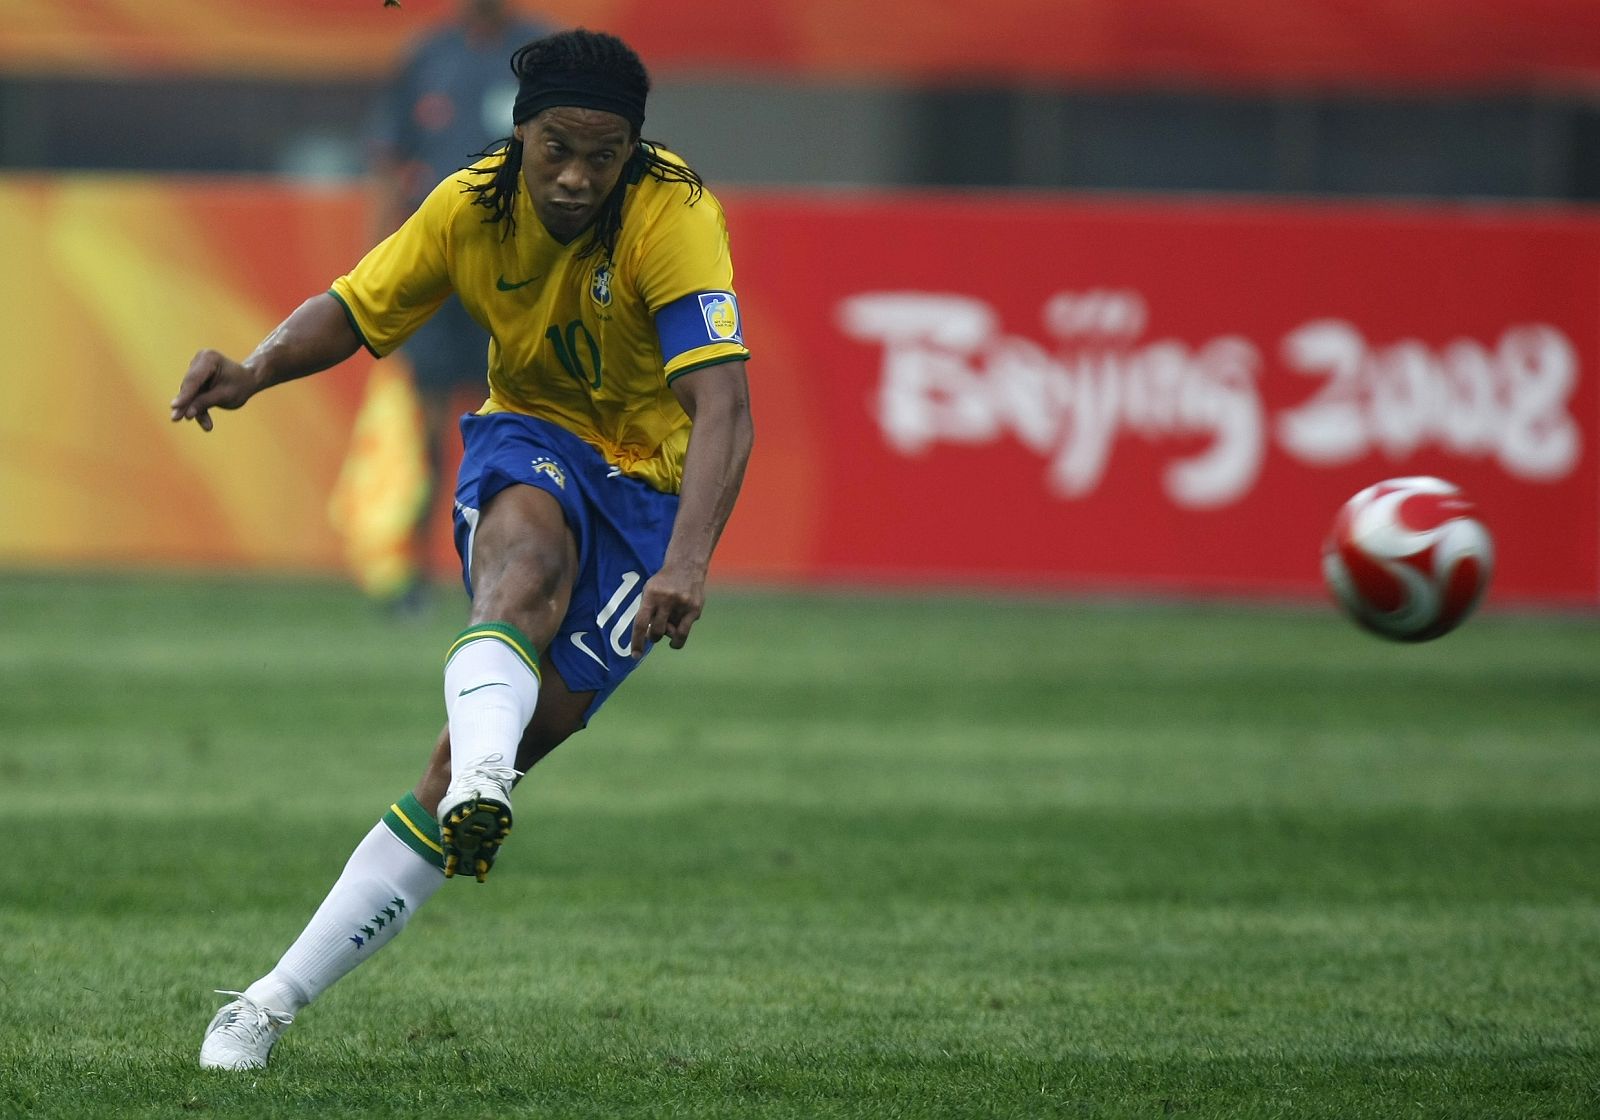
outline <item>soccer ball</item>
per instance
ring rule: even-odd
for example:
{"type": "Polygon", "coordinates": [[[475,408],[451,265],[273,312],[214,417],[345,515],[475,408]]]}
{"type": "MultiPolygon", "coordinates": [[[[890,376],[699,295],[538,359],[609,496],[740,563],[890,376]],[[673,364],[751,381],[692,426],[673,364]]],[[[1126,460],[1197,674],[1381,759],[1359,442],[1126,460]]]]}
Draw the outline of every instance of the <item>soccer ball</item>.
{"type": "Polygon", "coordinates": [[[1323,549],[1323,576],[1336,601],[1356,623],[1375,633],[1397,641],[1419,642],[1443,636],[1463,622],[1483,597],[1493,570],[1493,543],[1485,526],[1475,516],[1475,506],[1452,484],[1438,478],[1419,476],[1385,480],[1360,491],[1339,510],[1323,549]]]}

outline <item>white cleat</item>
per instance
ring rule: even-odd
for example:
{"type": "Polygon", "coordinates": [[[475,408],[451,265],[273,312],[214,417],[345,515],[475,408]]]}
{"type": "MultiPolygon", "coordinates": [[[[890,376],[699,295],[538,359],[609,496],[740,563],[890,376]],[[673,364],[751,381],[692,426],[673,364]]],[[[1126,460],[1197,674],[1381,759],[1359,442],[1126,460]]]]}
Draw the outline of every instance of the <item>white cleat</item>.
{"type": "Polygon", "coordinates": [[[237,992],[218,990],[218,994],[234,996],[234,1000],[220,1008],[207,1027],[200,1052],[199,1063],[201,1068],[239,1071],[266,1068],[271,1050],[284,1030],[293,1022],[293,1015],[268,1009],[237,992]]]}
{"type": "Polygon", "coordinates": [[[447,878],[464,869],[472,872],[480,883],[485,881],[499,847],[512,828],[511,789],[519,775],[513,768],[493,764],[502,758],[494,754],[479,766],[469,768],[454,776],[438,806],[438,817],[445,860],[444,873],[447,878]]]}

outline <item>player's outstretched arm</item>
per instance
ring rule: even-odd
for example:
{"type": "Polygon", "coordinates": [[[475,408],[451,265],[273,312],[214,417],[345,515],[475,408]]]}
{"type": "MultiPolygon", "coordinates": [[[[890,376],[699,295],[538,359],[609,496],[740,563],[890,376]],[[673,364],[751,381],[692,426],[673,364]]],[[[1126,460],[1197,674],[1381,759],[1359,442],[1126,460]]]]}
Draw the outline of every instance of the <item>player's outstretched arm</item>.
{"type": "Polygon", "coordinates": [[[258,345],[245,362],[239,363],[212,349],[203,350],[195,355],[170,406],[172,421],[195,420],[205,432],[212,430],[211,408],[238,409],[257,393],[273,385],[324,370],[350,357],[362,343],[340,305],[330,294],[323,293],[308,299],[258,345]]]}
{"type": "Polygon", "coordinates": [[[710,558],[738,495],[754,439],[744,361],[738,360],[704,368],[677,378],[673,383],[675,394],[694,423],[686,453],[679,506],[663,565],[644,587],[632,634],[633,655],[641,655],[650,641],[666,637],[673,648],[681,648],[704,606],[704,585],[710,558]]]}

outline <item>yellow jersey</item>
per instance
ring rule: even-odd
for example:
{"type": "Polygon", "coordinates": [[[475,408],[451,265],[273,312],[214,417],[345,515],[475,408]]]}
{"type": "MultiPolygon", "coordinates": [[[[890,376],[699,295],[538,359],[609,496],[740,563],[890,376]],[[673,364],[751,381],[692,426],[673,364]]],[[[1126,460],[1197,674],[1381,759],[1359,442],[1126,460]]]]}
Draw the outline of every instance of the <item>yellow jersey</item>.
{"type": "Polygon", "coordinates": [[[487,355],[488,399],[479,412],[514,411],[554,422],[586,441],[621,471],[669,494],[679,491],[691,423],[669,386],[674,377],[720,362],[746,358],[723,209],[708,190],[689,205],[689,186],[648,175],[623,184],[627,192],[614,255],[578,256],[592,239],[587,231],[565,246],[553,238],[536,215],[522,180],[515,200],[516,231],[510,238],[463,187],[481,182],[505,157],[502,151],[441,182],[408,220],[330,287],[366,346],[379,357],[394,351],[455,291],[468,312],[492,336],[487,355]]]}

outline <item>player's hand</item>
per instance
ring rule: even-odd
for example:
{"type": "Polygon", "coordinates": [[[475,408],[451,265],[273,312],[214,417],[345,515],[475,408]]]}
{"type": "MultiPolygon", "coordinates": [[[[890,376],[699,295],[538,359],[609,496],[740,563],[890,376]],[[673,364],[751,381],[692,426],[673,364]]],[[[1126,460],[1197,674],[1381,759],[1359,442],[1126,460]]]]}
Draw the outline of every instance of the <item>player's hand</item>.
{"type": "Polygon", "coordinates": [[[704,603],[704,573],[667,566],[645,583],[632,632],[631,655],[639,658],[653,642],[666,638],[674,649],[683,648],[694,622],[701,616],[704,603]]]}
{"type": "Polygon", "coordinates": [[[213,425],[209,410],[213,408],[238,409],[256,392],[255,378],[246,367],[209,348],[196,353],[170,406],[172,421],[195,420],[204,431],[211,432],[213,425]]]}

